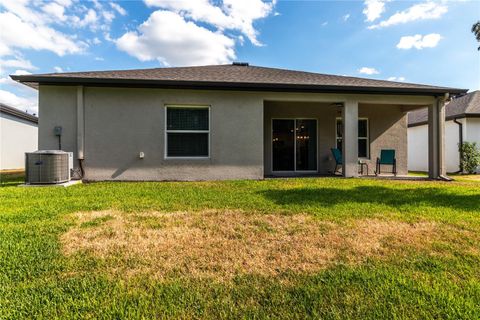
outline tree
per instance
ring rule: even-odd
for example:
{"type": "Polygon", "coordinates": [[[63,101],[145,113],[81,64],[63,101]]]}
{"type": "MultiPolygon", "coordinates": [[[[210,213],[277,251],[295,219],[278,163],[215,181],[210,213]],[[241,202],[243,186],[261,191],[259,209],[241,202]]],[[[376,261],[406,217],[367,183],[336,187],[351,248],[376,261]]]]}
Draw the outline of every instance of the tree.
{"type": "MultiPolygon", "coordinates": [[[[477,42],[480,42],[480,21],[478,21],[472,26],[471,31],[475,35],[477,42]]],[[[480,50],[480,45],[478,48],[479,52],[480,50]]]]}

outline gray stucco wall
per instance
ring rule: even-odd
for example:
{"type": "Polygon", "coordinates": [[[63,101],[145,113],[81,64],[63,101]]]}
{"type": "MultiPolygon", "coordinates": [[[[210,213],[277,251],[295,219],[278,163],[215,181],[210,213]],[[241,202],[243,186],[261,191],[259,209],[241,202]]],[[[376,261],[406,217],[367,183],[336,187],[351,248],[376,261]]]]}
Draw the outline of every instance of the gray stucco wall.
{"type": "Polygon", "coordinates": [[[74,159],[77,159],[76,126],[76,87],[66,86],[40,86],[39,91],[39,112],[38,135],[38,150],[53,150],[58,149],[59,144],[58,139],[54,134],[54,126],[63,126],[61,141],[62,150],[74,152],[74,159]]]}
{"type": "MultiPolygon", "coordinates": [[[[332,157],[330,149],[335,146],[335,130],[336,118],[341,116],[340,109],[329,103],[293,102],[266,101],[265,105],[264,134],[264,143],[265,175],[275,175],[271,168],[272,158],[272,135],[271,122],[273,118],[313,118],[317,120],[318,173],[323,174],[331,173],[335,163],[332,157]]],[[[402,175],[407,173],[407,126],[406,113],[402,110],[401,106],[376,104],[359,104],[359,118],[367,118],[369,124],[370,156],[364,160],[368,164],[371,175],[375,169],[375,163],[381,149],[395,149],[396,153],[398,174],[402,175]]],[[[391,168],[385,167],[385,173],[391,168]]]]}
{"type": "MultiPolygon", "coordinates": [[[[263,179],[263,102],[258,95],[243,93],[150,89],[104,88],[93,88],[89,87],[84,89],[85,135],[85,159],[84,164],[87,180],[197,180],[220,179],[263,179]],[[191,105],[210,105],[210,159],[164,159],[165,118],[165,106],[170,104],[191,105]],[[139,152],[144,152],[144,159],[139,159],[139,152]]],[[[56,148],[57,142],[52,130],[55,125],[62,125],[64,129],[62,148],[67,151],[76,151],[76,88],[68,87],[41,87],[40,92],[41,136],[41,148],[56,148]]]]}
{"type": "MultiPolygon", "coordinates": [[[[372,173],[375,168],[376,158],[379,157],[381,149],[395,149],[396,153],[397,167],[397,171],[399,175],[406,175],[408,172],[407,166],[408,158],[407,131],[407,114],[403,111],[401,105],[369,105],[359,104],[359,117],[365,117],[369,119],[370,143],[370,158],[367,162],[372,173]]],[[[381,168],[387,172],[392,168],[389,165],[381,168]]]]}
{"type": "MultiPolygon", "coordinates": [[[[339,110],[329,102],[306,102],[317,99],[344,99],[344,97],[325,94],[300,94],[245,92],[123,88],[104,88],[84,87],[85,168],[87,180],[200,180],[223,179],[260,179],[271,173],[271,117],[318,118],[318,173],[328,173],[334,165],[329,149],[335,145],[335,118],[340,116],[339,110]],[[164,159],[165,123],[165,106],[170,104],[189,105],[210,105],[210,158],[192,160],[164,159]],[[139,160],[139,152],[144,152],[145,158],[139,160]]],[[[39,149],[58,149],[58,140],[53,133],[54,126],[63,126],[62,150],[73,151],[77,157],[76,118],[77,88],[70,86],[41,86],[39,104],[39,149]]],[[[376,160],[381,148],[393,148],[397,149],[398,173],[404,175],[407,171],[407,139],[406,116],[400,105],[359,104],[359,117],[369,117],[370,135],[370,156],[369,165],[372,173],[376,160]]],[[[384,97],[368,96],[363,98],[375,100],[384,97]]],[[[397,97],[386,97],[397,102],[397,97]]]]}

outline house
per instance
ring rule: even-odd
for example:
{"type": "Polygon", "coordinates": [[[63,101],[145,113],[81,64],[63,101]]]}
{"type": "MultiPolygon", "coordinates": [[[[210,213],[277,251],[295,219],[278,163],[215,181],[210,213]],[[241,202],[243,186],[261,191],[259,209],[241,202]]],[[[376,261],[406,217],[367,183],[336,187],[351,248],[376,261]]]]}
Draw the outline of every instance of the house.
{"type": "Polygon", "coordinates": [[[25,163],[25,152],[29,152],[37,150],[38,138],[38,119],[37,117],[4,104],[0,102],[0,170],[19,169],[24,169],[25,163]]]}
{"type": "Polygon", "coordinates": [[[430,149],[430,176],[435,179],[444,175],[444,102],[447,95],[466,93],[463,89],[403,83],[252,66],[245,62],[226,65],[27,75],[12,75],[13,79],[39,90],[39,149],[54,149],[58,146],[54,128],[62,127],[62,149],[74,152],[77,165],[83,167],[85,180],[201,180],[224,179],[261,179],[267,176],[292,176],[314,174],[327,174],[333,171],[334,164],[330,148],[341,147],[343,158],[343,176],[358,177],[359,158],[369,165],[371,174],[381,149],[395,149],[398,174],[407,174],[407,111],[429,107],[430,149]]]}
{"type": "MultiPolygon", "coordinates": [[[[475,91],[454,99],[446,105],[445,140],[445,152],[446,168],[447,172],[458,172],[460,169],[460,161],[459,146],[463,141],[476,142],[480,145],[480,91],[475,91]]],[[[408,114],[408,166],[409,170],[418,171],[428,171],[428,163],[427,159],[428,147],[428,117],[426,109],[420,109],[408,114]]]]}

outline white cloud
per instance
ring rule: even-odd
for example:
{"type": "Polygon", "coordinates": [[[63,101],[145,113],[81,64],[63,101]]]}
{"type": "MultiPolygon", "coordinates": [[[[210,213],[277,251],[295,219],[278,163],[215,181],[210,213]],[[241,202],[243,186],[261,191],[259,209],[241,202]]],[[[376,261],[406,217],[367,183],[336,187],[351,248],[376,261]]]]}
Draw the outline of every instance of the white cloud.
{"type": "Polygon", "coordinates": [[[84,27],[90,25],[91,25],[95,26],[99,19],[95,10],[91,9],[89,9],[83,18],[79,21],[78,22],[78,26],[80,27],[84,27]]]}
{"type": "Polygon", "coordinates": [[[15,58],[3,60],[0,60],[0,73],[1,73],[3,69],[14,68],[20,68],[29,70],[33,70],[37,69],[36,67],[32,65],[30,61],[19,57],[15,57],[15,58]]]}
{"type": "Polygon", "coordinates": [[[390,81],[403,82],[406,80],[405,77],[398,77],[392,76],[394,77],[390,77],[386,80],[390,81]]]}
{"type": "Polygon", "coordinates": [[[131,31],[126,33],[116,41],[117,47],[142,61],[146,61],[157,60],[166,65],[195,65],[227,63],[235,58],[234,45],[234,40],[220,33],[213,32],[203,27],[198,26],[191,21],[187,21],[181,16],[174,12],[158,10],[152,13],[148,20],[138,27],[138,31],[131,31]]]}
{"type": "Polygon", "coordinates": [[[10,12],[1,12],[0,15],[0,40],[0,55],[6,55],[13,54],[15,48],[23,49],[44,50],[48,50],[56,53],[57,55],[62,56],[68,53],[78,53],[84,50],[85,44],[80,41],[76,41],[71,37],[66,35],[47,26],[23,20],[16,15],[10,12]]]}
{"type": "Polygon", "coordinates": [[[32,74],[32,73],[26,70],[23,70],[19,69],[21,70],[17,70],[12,74],[15,75],[27,75],[32,74]]]}
{"type": "Polygon", "coordinates": [[[42,7],[42,10],[46,13],[63,22],[67,20],[68,18],[65,14],[65,7],[57,3],[53,2],[47,4],[42,7]]]}
{"type": "Polygon", "coordinates": [[[107,41],[111,42],[115,42],[115,39],[112,38],[110,34],[111,33],[105,32],[104,35],[104,39],[107,41]]]}
{"type": "Polygon", "coordinates": [[[113,3],[109,6],[98,1],[89,2],[90,8],[77,1],[74,7],[72,0],[54,0],[50,1],[32,0],[0,0],[0,5],[2,9],[0,13],[0,56],[16,54],[18,49],[48,50],[60,55],[83,52],[88,45],[83,41],[79,40],[76,34],[67,34],[65,30],[77,28],[89,28],[93,31],[101,30],[107,33],[116,13],[123,14],[127,13],[120,5],[113,3]],[[61,32],[57,27],[58,25],[65,27],[61,32]]]}
{"type": "Polygon", "coordinates": [[[350,18],[350,14],[347,14],[342,17],[344,21],[346,21],[350,18]]]}
{"type": "Polygon", "coordinates": [[[61,24],[72,18],[72,16],[66,14],[66,10],[72,5],[72,0],[66,0],[43,1],[33,0],[17,0],[13,1],[5,0],[0,0],[0,4],[7,12],[11,12],[17,16],[23,21],[33,23],[39,25],[44,25],[52,23],[61,24]]]}
{"type": "Polygon", "coordinates": [[[427,1],[427,2],[416,4],[403,11],[397,12],[386,20],[382,21],[378,24],[370,26],[369,25],[369,29],[373,29],[406,23],[418,20],[437,19],[444,15],[448,11],[448,7],[443,2],[439,2],[427,1]]]}
{"type": "Polygon", "coordinates": [[[90,45],[97,45],[102,43],[102,41],[97,37],[93,37],[95,38],[87,39],[86,42],[90,45]]]}
{"type": "Polygon", "coordinates": [[[54,69],[56,73],[62,73],[63,71],[63,69],[62,68],[58,66],[54,66],[53,69],[54,69]]]}
{"type": "Polygon", "coordinates": [[[125,9],[118,4],[113,2],[110,2],[110,6],[120,14],[120,15],[125,16],[127,13],[125,9]]]}
{"type": "Polygon", "coordinates": [[[365,4],[364,2],[365,7],[363,11],[366,17],[366,21],[368,22],[372,22],[379,18],[380,18],[381,14],[385,11],[385,4],[386,0],[365,0],[365,4]]]}
{"type": "Polygon", "coordinates": [[[440,34],[433,33],[423,36],[419,34],[412,36],[403,36],[400,40],[396,47],[400,49],[410,49],[415,48],[419,50],[426,48],[432,48],[437,46],[442,37],[440,34]]]}
{"type": "Polygon", "coordinates": [[[226,29],[239,31],[249,38],[254,45],[261,45],[257,38],[258,34],[257,30],[253,26],[254,21],[269,16],[273,11],[276,1],[266,2],[259,0],[224,0],[217,6],[213,4],[208,0],[185,1],[169,0],[145,0],[145,3],[149,6],[157,7],[175,12],[178,14],[198,22],[210,24],[222,31],[226,29]]]}
{"type": "Polygon", "coordinates": [[[83,13],[83,17],[78,16],[74,15],[69,16],[71,25],[78,28],[84,28],[88,27],[92,31],[96,32],[99,29],[103,31],[109,31],[112,21],[116,18],[115,12],[118,12],[119,14],[126,13],[124,9],[117,4],[113,3],[110,3],[110,7],[114,10],[109,10],[109,7],[105,5],[105,6],[100,2],[95,0],[91,2],[93,4],[93,8],[88,8],[83,5],[79,6],[79,12],[83,13]]]}
{"type": "Polygon", "coordinates": [[[323,26],[327,26],[328,25],[328,21],[326,21],[321,24],[323,26]]]}
{"type": "Polygon", "coordinates": [[[374,68],[368,67],[363,67],[358,70],[358,71],[360,74],[364,74],[369,75],[379,74],[379,71],[374,68]]]}
{"type": "Polygon", "coordinates": [[[39,24],[43,24],[43,22],[49,18],[45,16],[40,12],[32,10],[28,7],[30,0],[18,0],[14,1],[4,0],[0,0],[0,4],[6,11],[14,14],[18,17],[23,21],[28,22],[39,24]]]}
{"type": "MultiPolygon", "coordinates": [[[[4,77],[0,77],[0,84],[5,85],[5,86],[8,85],[18,87],[22,89],[29,88],[27,89],[32,89],[11,79],[9,75],[5,75],[4,77]]],[[[18,69],[20,70],[16,70],[10,75],[27,75],[32,73],[30,71],[24,70],[18,69]]]]}
{"type": "MultiPolygon", "coordinates": [[[[4,86],[12,86],[17,88],[21,90],[22,91],[31,93],[31,91],[37,91],[34,89],[26,86],[22,84],[11,79],[9,75],[5,75],[4,77],[0,77],[0,83],[4,86]]],[[[24,70],[18,69],[20,70],[16,70],[11,74],[14,75],[27,75],[32,73],[30,71],[24,70]]]]}
{"type": "Polygon", "coordinates": [[[97,61],[104,61],[105,59],[101,57],[95,57],[94,60],[97,61]]]}
{"type": "Polygon", "coordinates": [[[63,7],[68,7],[72,4],[72,0],[53,0],[60,5],[65,6],[63,7]]]}
{"type": "Polygon", "coordinates": [[[110,24],[113,20],[115,17],[115,13],[111,11],[103,11],[102,14],[103,17],[108,24],[110,24]]]}
{"type": "Polygon", "coordinates": [[[38,100],[37,95],[30,96],[26,97],[19,96],[11,92],[4,90],[0,89],[0,102],[17,108],[23,111],[26,111],[30,113],[38,114],[38,100]]]}
{"type": "Polygon", "coordinates": [[[98,9],[102,9],[103,7],[99,0],[92,0],[93,3],[95,8],[98,9]]]}

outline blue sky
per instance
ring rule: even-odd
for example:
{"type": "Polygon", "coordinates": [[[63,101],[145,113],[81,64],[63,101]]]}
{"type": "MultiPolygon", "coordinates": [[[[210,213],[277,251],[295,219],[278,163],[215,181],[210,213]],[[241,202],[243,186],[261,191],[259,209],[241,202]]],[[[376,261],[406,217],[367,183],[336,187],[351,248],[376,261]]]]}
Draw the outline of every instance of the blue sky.
{"type": "Polygon", "coordinates": [[[382,0],[330,1],[209,0],[82,1],[78,0],[0,0],[0,101],[33,113],[37,111],[37,92],[11,81],[8,74],[42,73],[213,64],[246,61],[250,64],[325,73],[458,87],[473,90],[480,90],[480,57],[474,37],[470,30],[472,24],[480,18],[480,1],[404,1],[382,0]]]}

